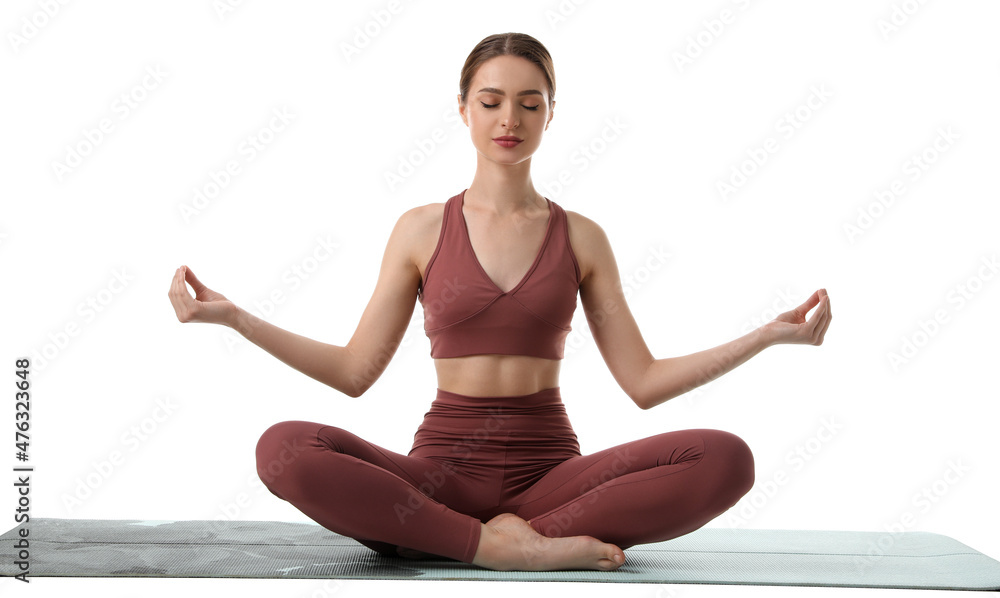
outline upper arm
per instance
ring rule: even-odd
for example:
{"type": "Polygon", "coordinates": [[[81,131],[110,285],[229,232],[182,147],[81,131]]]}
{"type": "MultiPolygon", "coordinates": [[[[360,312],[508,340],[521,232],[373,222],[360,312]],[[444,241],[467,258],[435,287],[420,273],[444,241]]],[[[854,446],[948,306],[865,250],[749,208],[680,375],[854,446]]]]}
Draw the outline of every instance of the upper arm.
{"type": "Polygon", "coordinates": [[[612,375],[629,397],[642,408],[640,386],[643,374],[654,359],[645,342],[625,299],[618,267],[607,235],[599,225],[586,217],[567,210],[571,229],[571,241],[581,269],[580,295],[583,309],[595,342],[612,375]]]}
{"type": "Polygon", "coordinates": [[[399,345],[410,322],[415,305],[420,274],[413,258],[420,241],[421,219],[419,208],[413,208],[400,216],[391,233],[385,248],[375,289],[347,346],[354,359],[352,380],[358,396],[362,394],[381,376],[399,345]]]}

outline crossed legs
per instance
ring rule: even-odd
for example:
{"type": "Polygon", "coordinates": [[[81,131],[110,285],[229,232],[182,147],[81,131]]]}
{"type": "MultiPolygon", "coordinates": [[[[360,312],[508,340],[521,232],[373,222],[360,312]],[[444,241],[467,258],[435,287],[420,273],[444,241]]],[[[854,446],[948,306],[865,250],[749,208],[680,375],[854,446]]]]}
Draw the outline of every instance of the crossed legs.
{"type": "MultiPolygon", "coordinates": [[[[381,554],[394,555],[397,546],[472,563],[480,543],[482,520],[466,513],[481,513],[490,500],[478,495],[476,483],[438,460],[402,455],[377,446],[345,430],[315,422],[289,421],[273,425],[261,436],[256,449],[258,475],[273,494],[289,502],[318,523],[335,532],[353,538],[381,554]]],[[[501,510],[527,520],[533,530],[546,537],[590,536],[624,549],[637,544],[667,540],[694,531],[732,506],[754,484],[753,457],[747,445],[736,435],[718,430],[696,429],[667,432],[593,453],[569,458],[552,468],[501,510]]],[[[486,494],[502,490],[490,481],[486,494]]]]}
{"type": "Polygon", "coordinates": [[[755,480],[753,455],[744,441],[732,433],[711,429],[690,429],[663,433],[567,460],[554,468],[523,494],[523,501],[515,513],[528,521],[537,532],[549,537],[587,535],[615,544],[624,549],[637,544],[665,541],[694,531],[726,511],[751,489],[755,480]]]}
{"type": "Polygon", "coordinates": [[[273,425],[264,432],[256,446],[257,472],[264,484],[273,494],[289,502],[313,520],[334,532],[350,537],[383,554],[395,554],[395,546],[402,546],[466,562],[472,562],[478,544],[481,524],[479,520],[456,511],[422,493],[420,485],[443,474],[441,465],[429,459],[410,457],[393,452],[366,441],[343,429],[319,423],[302,421],[285,421],[273,425]]]}

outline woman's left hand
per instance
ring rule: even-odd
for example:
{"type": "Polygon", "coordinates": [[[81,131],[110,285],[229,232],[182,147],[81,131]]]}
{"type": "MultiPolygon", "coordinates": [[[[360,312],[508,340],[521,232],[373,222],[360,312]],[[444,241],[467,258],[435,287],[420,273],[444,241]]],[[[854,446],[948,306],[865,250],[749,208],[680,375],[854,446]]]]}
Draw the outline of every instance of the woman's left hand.
{"type": "Polygon", "coordinates": [[[764,326],[770,333],[773,344],[802,344],[821,345],[832,318],[830,299],[825,289],[819,289],[801,305],[794,309],[783,313],[764,326]],[[807,322],[806,315],[816,305],[819,305],[811,318],[807,322]]]}

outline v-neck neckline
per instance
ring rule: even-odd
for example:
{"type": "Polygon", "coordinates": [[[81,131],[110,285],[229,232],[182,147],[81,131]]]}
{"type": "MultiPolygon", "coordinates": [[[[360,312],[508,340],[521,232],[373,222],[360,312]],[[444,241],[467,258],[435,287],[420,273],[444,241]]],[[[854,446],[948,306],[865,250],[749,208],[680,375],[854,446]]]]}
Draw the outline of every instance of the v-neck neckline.
{"type": "Polygon", "coordinates": [[[545,198],[549,209],[549,213],[546,225],[546,229],[539,249],[534,260],[527,271],[518,283],[514,287],[507,291],[503,291],[492,279],[486,272],[475,253],[475,250],[472,244],[467,222],[464,215],[464,203],[465,191],[463,191],[459,199],[458,206],[458,211],[461,218],[466,242],[472,256],[473,260],[484,279],[490,283],[499,293],[504,295],[516,292],[527,280],[536,268],[541,259],[549,239],[554,219],[553,214],[554,210],[551,200],[545,198]]]}

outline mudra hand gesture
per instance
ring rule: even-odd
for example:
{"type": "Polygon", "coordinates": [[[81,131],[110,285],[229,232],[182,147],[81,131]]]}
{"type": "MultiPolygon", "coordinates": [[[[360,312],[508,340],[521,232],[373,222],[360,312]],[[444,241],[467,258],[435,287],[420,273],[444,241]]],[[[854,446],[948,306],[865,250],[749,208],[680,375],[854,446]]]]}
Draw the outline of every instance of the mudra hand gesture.
{"type": "Polygon", "coordinates": [[[794,309],[778,315],[775,319],[764,326],[771,333],[773,344],[802,344],[821,345],[832,318],[830,299],[825,289],[819,289],[802,304],[794,309]],[[810,319],[806,321],[806,313],[818,305],[816,311],[810,319]]]}
{"type": "Polygon", "coordinates": [[[181,323],[195,322],[227,324],[236,311],[236,306],[223,295],[210,289],[201,282],[187,266],[180,266],[175,273],[168,294],[178,319],[181,323]],[[192,297],[185,283],[190,283],[195,292],[195,297],[192,297]]]}

